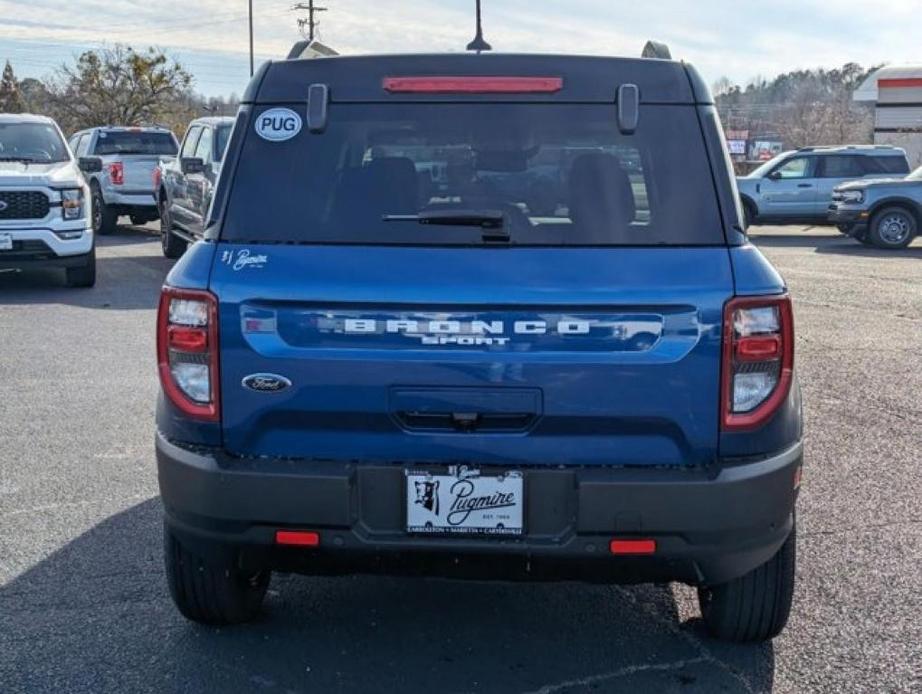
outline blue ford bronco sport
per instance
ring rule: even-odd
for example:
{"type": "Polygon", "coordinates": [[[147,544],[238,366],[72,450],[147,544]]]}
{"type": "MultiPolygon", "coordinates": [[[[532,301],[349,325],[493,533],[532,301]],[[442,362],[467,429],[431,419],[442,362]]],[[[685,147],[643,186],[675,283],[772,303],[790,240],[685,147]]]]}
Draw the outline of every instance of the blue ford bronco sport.
{"type": "Polygon", "coordinates": [[[703,618],[714,636],[734,640],[763,640],[779,634],[789,615],[794,584],[795,506],[802,462],[801,398],[793,367],[793,313],[783,280],[743,233],[738,198],[712,96],[694,68],[672,60],[528,55],[452,54],[271,61],[253,77],[236,120],[204,234],[172,269],[163,288],[158,321],[159,397],[156,448],[165,519],[165,561],[172,598],[187,618],[209,624],[241,623],[257,615],[273,571],[319,574],[381,573],[506,579],[611,582],[681,581],[698,587],[703,618]],[[536,206],[528,184],[536,172],[554,181],[536,206]]]}

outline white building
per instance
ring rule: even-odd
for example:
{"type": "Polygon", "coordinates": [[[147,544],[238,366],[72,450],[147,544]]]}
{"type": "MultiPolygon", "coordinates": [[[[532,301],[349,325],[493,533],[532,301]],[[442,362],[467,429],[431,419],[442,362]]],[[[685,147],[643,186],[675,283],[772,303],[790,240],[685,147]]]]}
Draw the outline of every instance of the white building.
{"type": "Polygon", "coordinates": [[[853,99],[857,101],[875,102],[875,119],[874,140],[875,144],[889,144],[900,147],[906,150],[912,168],[922,165],[922,65],[915,66],[886,66],[872,73],[854,93],[853,99]]]}

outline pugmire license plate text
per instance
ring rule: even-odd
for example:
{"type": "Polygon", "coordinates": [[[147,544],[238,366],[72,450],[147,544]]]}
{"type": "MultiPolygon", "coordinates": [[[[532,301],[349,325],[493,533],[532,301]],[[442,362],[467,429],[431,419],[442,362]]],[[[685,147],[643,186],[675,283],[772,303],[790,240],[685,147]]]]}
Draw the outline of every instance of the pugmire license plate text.
{"type": "Polygon", "coordinates": [[[514,471],[496,475],[483,475],[478,471],[463,467],[449,470],[449,474],[431,474],[425,471],[407,471],[407,531],[411,533],[520,535],[523,531],[523,478],[520,472],[514,471]]]}

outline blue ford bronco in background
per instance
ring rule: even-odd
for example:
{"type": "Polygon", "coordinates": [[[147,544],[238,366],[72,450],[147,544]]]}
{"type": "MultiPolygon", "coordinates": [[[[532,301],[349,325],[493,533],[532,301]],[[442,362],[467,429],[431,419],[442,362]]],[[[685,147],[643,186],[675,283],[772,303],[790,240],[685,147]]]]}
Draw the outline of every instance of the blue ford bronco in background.
{"type": "Polygon", "coordinates": [[[267,63],[253,78],[238,113],[201,241],[192,244],[165,280],[158,319],[159,396],[156,447],[165,519],[165,559],[171,596],[186,618],[209,624],[241,623],[257,615],[273,571],[319,574],[381,573],[522,580],[679,581],[698,587],[704,621],[716,637],[742,641],[770,639],[781,631],[790,613],[794,582],[795,508],[802,462],[801,398],[793,366],[794,337],[791,304],[783,280],[743,233],[738,196],[711,94],[694,68],[672,60],[522,55],[455,54],[301,59],[267,63]],[[552,200],[532,200],[534,167],[554,182],[552,200]]]}

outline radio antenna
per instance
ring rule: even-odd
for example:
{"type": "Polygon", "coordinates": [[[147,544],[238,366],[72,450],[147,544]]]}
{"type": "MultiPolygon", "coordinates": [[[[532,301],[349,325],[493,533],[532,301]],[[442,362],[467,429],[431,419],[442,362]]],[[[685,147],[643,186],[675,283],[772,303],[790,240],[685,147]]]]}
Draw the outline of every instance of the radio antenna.
{"type": "Polygon", "coordinates": [[[492,50],[492,46],[484,40],[482,31],[481,8],[481,0],[476,0],[476,35],[472,41],[467,45],[466,49],[470,51],[475,51],[479,53],[482,51],[487,51],[492,50]]]}

